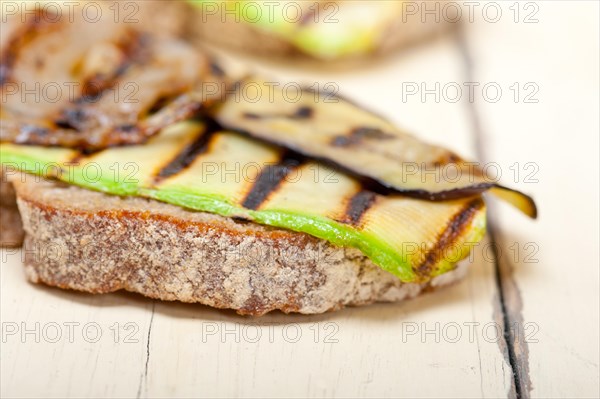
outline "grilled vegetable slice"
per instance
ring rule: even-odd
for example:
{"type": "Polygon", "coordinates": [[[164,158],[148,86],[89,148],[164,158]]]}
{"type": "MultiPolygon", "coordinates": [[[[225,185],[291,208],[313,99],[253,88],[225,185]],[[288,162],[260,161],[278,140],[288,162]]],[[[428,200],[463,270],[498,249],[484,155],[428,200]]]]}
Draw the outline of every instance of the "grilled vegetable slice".
{"type": "Polygon", "coordinates": [[[69,183],[112,194],[143,196],[191,209],[247,219],[259,223],[303,232],[339,245],[358,248],[382,268],[396,275],[403,281],[424,281],[452,269],[455,263],[466,256],[473,245],[481,239],[485,231],[485,206],[480,196],[441,202],[424,201],[395,194],[386,196],[370,191],[354,178],[316,162],[295,158],[282,150],[232,132],[225,132],[197,122],[184,122],[165,129],[142,146],[111,148],[88,155],[70,149],[34,147],[5,143],[0,144],[0,160],[4,166],[36,174],[50,176],[69,183]]]}
{"type": "Polygon", "coordinates": [[[237,92],[232,94],[215,113],[216,119],[226,128],[244,132],[254,137],[286,147],[305,155],[335,164],[358,176],[366,178],[394,191],[418,198],[433,200],[446,200],[476,195],[488,190],[512,204],[529,216],[535,218],[537,214],[535,203],[527,195],[507,188],[488,178],[476,163],[468,162],[446,149],[425,143],[399,129],[385,119],[342,98],[325,93],[318,93],[307,89],[299,92],[286,93],[280,88],[262,80],[249,78],[237,86],[237,92]],[[249,95],[250,91],[263,93],[257,96],[249,95]]]}
{"type": "Polygon", "coordinates": [[[85,19],[85,13],[51,12],[59,6],[41,8],[34,14],[11,16],[3,25],[6,35],[1,42],[0,75],[0,88],[3,100],[1,113],[0,140],[22,143],[96,149],[122,144],[141,143],[164,127],[189,117],[204,105],[220,98],[221,83],[210,74],[210,63],[203,54],[182,42],[162,37],[151,36],[137,29],[138,25],[114,21],[114,13],[106,8],[110,3],[96,4],[100,17],[92,23],[85,19]]]}

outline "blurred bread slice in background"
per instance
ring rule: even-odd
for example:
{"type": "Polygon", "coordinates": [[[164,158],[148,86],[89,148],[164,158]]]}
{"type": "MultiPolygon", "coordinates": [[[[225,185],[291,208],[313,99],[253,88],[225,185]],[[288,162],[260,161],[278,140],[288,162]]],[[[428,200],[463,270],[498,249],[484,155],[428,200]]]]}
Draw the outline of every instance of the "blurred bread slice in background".
{"type": "Polygon", "coordinates": [[[352,58],[362,58],[385,54],[433,37],[447,31],[456,24],[452,22],[456,11],[447,10],[450,1],[444,0],[428,4],[399,1],[327,1],[323,0],[307,1],[279,1],[275,2],[190,0],[194,10],[189,22],[189,38],[193,41],[220,45],[255,54],[281,56],[304,56],[324,61],[352,58]]]}

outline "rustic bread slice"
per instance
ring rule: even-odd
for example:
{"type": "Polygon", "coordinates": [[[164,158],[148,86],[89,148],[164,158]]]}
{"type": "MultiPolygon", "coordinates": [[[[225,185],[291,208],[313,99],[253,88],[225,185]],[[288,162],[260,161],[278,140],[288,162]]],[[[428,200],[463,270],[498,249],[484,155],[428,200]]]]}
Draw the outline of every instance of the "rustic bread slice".
{"type": "Polygon", "coordinates": [[[28,278],[33,282],[94,293],[105,293],[124,289],[158,299],[200,303],[218,308],[232,308],[240,314],[261,315],[273,310],[312,314],[380,301],[398,301],[409,298],[434,287],[451,283],[465,274],[464,266],[422,285],[401,283],[398,278],[378,267],[356,249],[338,247],[305,234],[250,223],[201,212],[189,211],[175,206],[141,198],[121,198],[28,176],[14,181],[25,230],[25,267],[28,278]]]}

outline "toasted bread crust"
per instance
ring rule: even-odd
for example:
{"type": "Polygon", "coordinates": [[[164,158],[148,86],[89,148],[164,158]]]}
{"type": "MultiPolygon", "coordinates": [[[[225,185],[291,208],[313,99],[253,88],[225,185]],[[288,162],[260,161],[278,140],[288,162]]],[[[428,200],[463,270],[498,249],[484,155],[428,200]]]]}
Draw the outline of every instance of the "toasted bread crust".
{"type": "Polygon", "coordinates": [[[0,170],[0,247],[18,247],[22,245],[23,237],[24,234],[20,216],[16,201],[15,193],[11,183],[8,182],[5,169],[2,167],[0,170]]]}
{"type": "Polygon", "coordinates": [[[464,274],[464,267],[440,277],[425,285],[401,283],[396,277],[376,266],[357,249],[338,247],[305,234],[235,220],[206,213],[189,211],[174,206],[140,198],[120,198],[48,181],[38,181],[30,176],[14,182],[27,236],[25,242],[25,267],[28,278],[33,282],[94,293],[105,293],[120,290],[133,291],[155,299],[200,303],[218,308],[229,308],[245,315],[261,315],[274,310],[312,314],[380,301],[398,301],[413,297],[427,289],[454,281],[464,274]]]}
{"type": "Polygon", "coordinates": [[[0,202],[0,247],[19,247],[22,245],[24,233],[18,208],[15,206],[3,206],[0,202]]]}

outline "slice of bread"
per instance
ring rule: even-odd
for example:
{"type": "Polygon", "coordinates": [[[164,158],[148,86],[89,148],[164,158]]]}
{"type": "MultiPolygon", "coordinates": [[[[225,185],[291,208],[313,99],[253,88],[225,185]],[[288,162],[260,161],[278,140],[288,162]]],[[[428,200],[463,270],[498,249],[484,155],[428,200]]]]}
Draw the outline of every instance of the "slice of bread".
{"type": "Polygon", "coordinates": [[[174,206],[146,199],[117,197],[24,175],[13,179],[26,234],[24,253],[27,277],[33,282],[93,293],[105,293],[120,290],[132,291],[157,299],[199,303],[218,308],[229,308],[246,315],[261,315],[274,310],[312,314],[380,301],[391,302],[410,298],[435,287],[452,283],[465,274],[466,264],[425,284],[406,284],[378,267],[356,249],[339,247],[306,234],[274,228],[206,213],[190,211],[174,206]]]}

